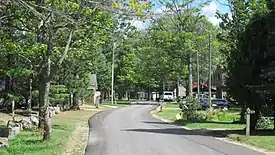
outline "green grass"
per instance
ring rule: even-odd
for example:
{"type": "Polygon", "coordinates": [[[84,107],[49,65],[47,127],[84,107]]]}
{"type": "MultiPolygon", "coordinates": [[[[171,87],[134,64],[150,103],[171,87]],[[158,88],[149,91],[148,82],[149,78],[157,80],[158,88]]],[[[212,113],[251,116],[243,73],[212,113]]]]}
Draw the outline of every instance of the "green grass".
{"type": "Polygon", "coordinates": [[[206,129],[204,128],[212,129],[210,128],[215,129],[242,129],[246,126],[243,124],[234,124],[231,122],[224,122],[220,121],[210,122],[212,121],[206,122],[208,121],[202,122],[193,122],[184,121],[180,122],[177,122],[177,124],[186,126],[186,127],[194,129],[206,129]]]}
{"type": "Polygon", "coordinates": [[[74,130],[76,126],[76,124],[80,121],[87,121],[88,119],[93,113],[92,111],[71,111],[67,112],[61,113],[54,117],[52,125],[53,130],[52,135],[52,139],[48,142],[43,142],[41,141],[42,137],[41,133],[38,131],[23,131],[13,139],[9,141],[9,147],[6,149],[0,149],[0,155],[60,155],[62,152],[67,143],[70,136],[74,130]]]}
{"type": "Polygon", "coordinates": [[[244,135],[234,134],[230,134],[227,136],[236,141],[242,142],[246,144],[247,144],[261,148],[269,150],[275,150],[275,136],[273,132],[273,135],[265,135],[267,136],[259,135],[253,135],[248,137],[244,135]]]}
{"type": "MultiPolygon", "coordinates": [[[[189,128],[197,129],[204,128],[215,128],[234,129],[242,129],[246,126],[243,124],[236,124],[232,122],[234,121],[226,118],[231,118],[235,115],[238,113],[226,113],[226,115],[224,116],[219,116],[225,118],[225,120],[220,120],[219,117],[213,118],[212,120],[208,121],[193,122],[184,120],[177,120],[176,115],[180,113],[182,111],[179,109],[165,109],[165,107],[163,111],[158,113],[158,115],[166,119],[173,121],[175,121],[176,124],[185,126],[189,128]]],[[[239,116],[235,116],[237,117],[239,116]]]]}
{"type": "Polygon", "coordinates": [[[4,124],[0,124],[0,128],[5,128],[7,126],[4,124]]]}
{"type": "Polygon", "coordinates": [[[165,109],[164,107],[163,111],[162,111],[157,114],[163,118],[173,121],[177,120],[176,119],[176,115],[180,113],[182,111],[179,109],[165,109]]]}
{"type": "MultiPolygon", "coordinates": [[[[192,129],[213,129],[211,130],[207,130],[211,133],[212,132],[224,135],[224,136],[243,143],[257,147],[269,150],[275,150],[275,134],[274,132],[266,131],[259,131],[256,133],[252,133],[250,137],[245,136],[245,132],[243,129],[245,128],[245,124],[232,123],[237,120],[238,120],[240,116],[238,110],[229,110],[223,113],[224,112],[219,112],[205,121],[195,122],[193,122],[185,120],[177,120],[175,116],[181,112],[179,109],[170,109],[171,106],[166,106],[168,107],[164,107],[163,111],[158,113],[158,115],[164,118],[169,120],[174,121],[174,123],[178,125],[185,126],[192,129]]],[[[201,114],[205,113],[204,111],[200,111],[201,114]]],[[[273,127],[272,124],[270,128],[273,127]]]]}
{"type": "Polygon", "coordinates": [[[164,107],[167,108],[178,108],[179,110],[179,104],[175,102],[176,103],[172,102],[167,102],[169,103],[165,103],[164,107]]]}
{"type": "Polygon", "coordinates": [[[112,106],[111,101],[105,101],[100,105],[102,106],[106,106],[104,105],[110,106],[121,107],[125,107],[131,105],[130,102],[131,101],[123,100],[118,100],[118,102],[117,100],[115,105],[115,101],[113,105],[112,106]]]}

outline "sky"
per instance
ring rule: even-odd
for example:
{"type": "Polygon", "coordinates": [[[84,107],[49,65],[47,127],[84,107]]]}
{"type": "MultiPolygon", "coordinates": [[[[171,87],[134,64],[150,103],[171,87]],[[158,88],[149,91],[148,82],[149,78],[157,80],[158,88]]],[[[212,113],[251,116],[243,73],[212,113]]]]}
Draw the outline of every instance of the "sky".
{"type": "MultiPolygon", "coordinates": [[[[230,13],[230,12],[229,8],[221,4],[227,4],[227,0],[222,0],[216,1],[218,0],[212,0],[209,5],[204,6],[201,11],[201,13],[205,15],[208,19],[211,22],[215,25],[218,25],[220,21],[220,20],[215,17],[215,14],[218,9],[221,13],[230,13]]],[[[150,23],[149,21],[145,21],[145,22],[137,20],[133,20],[131,24],[137,27],[137,29],[143,29],[147,27],[150,23]]],[[[163,12],[164,9],[165,8],[156,2],[154,7],[152,9],[155,13],[159,13],[163,12]]],[[[202,1],[200,0],[196,0],[200,3],[202,1]]],[[[157,1],[159,0],[154,0],[157,1]]]]}

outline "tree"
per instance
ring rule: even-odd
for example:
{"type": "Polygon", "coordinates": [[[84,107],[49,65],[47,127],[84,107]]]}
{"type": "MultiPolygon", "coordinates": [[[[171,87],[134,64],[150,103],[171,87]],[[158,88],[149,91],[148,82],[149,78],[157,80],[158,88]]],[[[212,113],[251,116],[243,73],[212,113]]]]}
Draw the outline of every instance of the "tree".
{"type": "MultiPolygon", "coordinates": [[[[92,37],[93,32],[87,33],[90,30],[104,31],[102,25],[112,25],[112,21],[107,11],[129,15],[141,14],[144,10],[140,7],[148,7],[148,4],[140,1],[118,2],[105,4],[105,1],[64,1],[32,0],[30,1],[16,0],[14,1],[6,1],[0,4],[1,12],[0,16],[1,22],[1,26],[4,25],[5,29],[1,30],[1,34],[4,34],[2,38],[5,52],[4,56],[8,59],[6,66],[12,63],[10,51],[18,53],[18,47],[26,47],[27,51],[32,51],[36,61],[31,61],[32,65],[35,66],[33,69],[38,80],[40,116],[40,126],[44,128],[43,140],[49,140],[51,133],[51,126],[48,114],[50,87],[51,81],[55,80],[56,76],[62,65],[72,46],[72,51],[81,49],[81,46],[75,48],[76,44],[87,43],[94,43],[95,46],[98,43],[90,42],[82,37],[92,37]],[[90,36],[86,36],[85,34],[90,34],[90,36]],[[125,5],[129,3],[128,7],[125,5]]],[[[6,73],[5,77],[8,82],[7,92],[11,92],[10,80],[11,79],[6,73]]],[[[81,74],[84,79],[86,74],[81,74]]],[[[4,68],[4,72],[10,69],[4,68]]]]}
{"type": "MultiPolygon", "coordinates": [[[[189,20],[192,20],[194,25],[189,25],[193,32],[180,31],[177,24],[170,18],[177,18],[172,14],[168,14],[156,20],[149,29],[144,32],[147,36],[142,38],[139,45],[140,47],[138,51],[138,58],[140,59],[138,76],[143,77],[139,83],[146,83],[147,87],[151,83],[156,88],[162,91],[166,89],[167,85],[170,89],[174,89],[179,79],[185,80],[188,74],[187,70],[189,63],[189,56],[195,57],[196,52],[199,52],[204,58],[208,56],[208,51],[207,46],[209,33],[214,36],[211,43],[213,48],[214,57],[218,59],[212,59],[214,66],[213,70],[215,70],[218,63],[221,59],[221,55],[218,50],[219,45],[216,39],[215,35],[217,30],[205,17],[201,17],[199,20],[197,16],[189,16],[189,20]]],[[[208,79],[208,72],[204,73],[208,70],[206,63],[208,64],[208,59],[203,59],[201,62],[202,76],[204,79],[208,79]]],[[[183,13],[183,19],[186,18],[183,13]]],[[[194,63],[192,61],[192,66],[194,63]]]]}
{"type": "MultiPolygon", "coordinates": [[[[216,14],[224,21],[220,25],[223,31],[219,36],[220,41],[228,48],[220,49],[228,55],[227,60],[228,61],[227,68],[228,72],[227,85],[229,94],[235,99],[242,105],[242,115],[241,120],[245,119],[244,118],[244,114],[245,110],[248,106],[252,108],[256,111],[256,114],[252,116],[252,124],[251,122],[252,129],[254,129],[258,119],[263,98],[257,94],[254,90],[251,90],[248,86],[260,83],[257,73],[260,69],[256,66],[258,62],[257,57],[259,53],[255,49],[259,49],[258,44],[252,43],[251,45],[251,38],[254,34],[255,29],[250,27],[249,23],[253,23],[255,19],[258,19],[257,14],[259,14],[267,12],[267,9],[265,1],[260,0],[258,1],[250,1],[246,2],[236,1],[230,1],[229,5],[231,9],[232,17],[227,14],[221,15],[220,13],[216,14]],[[253,44],[254,48],[253,50],[250,46],[253,44]],[[252,18],[255,15],[256,18],[252,18]]],[[[257,30],[259,25],[262,22],[260,21],[255,25],[257,30]]],[[[257,35],[262,32],[258,32],[257,35]]]]}
{"type": "Polygon", "coordinates": [[[179,34],[180,34],[178,40],[181,44],[182,46],[178,49],[178,53],[181,57],[185,54],[185,61],[187,62],[188,66],[189,75],[188,80],[188,85],[189,95],[193,94],[192,88],[193,80],[193,74],[192,69],[194,50],[193,46],[196,39],[196,33],[195,28],[196,30],[198,20],[203,16],[199,13],[200,8],[206,3],[195,4],[197,5],[192,5],[194,1],[178,0],[172,0],[170,1],[160,1],[160,3],[164,5],[166,7],[166,11],[164,11],[168,19],[169,18],[170,19],[170,23],[173,23],[173,27],[168,29],[168,30],[161,24],[162,22],[157,21],[160,25],[162,29],[167,31],[174,30],[174,34],[175,32],[179,34]]]}

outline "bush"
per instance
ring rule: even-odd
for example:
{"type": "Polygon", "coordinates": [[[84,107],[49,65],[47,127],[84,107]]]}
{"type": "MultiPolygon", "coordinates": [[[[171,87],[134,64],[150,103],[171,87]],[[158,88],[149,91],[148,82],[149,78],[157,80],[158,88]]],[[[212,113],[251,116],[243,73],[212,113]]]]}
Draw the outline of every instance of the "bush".
{"type": "Polygon", "coordinates": [[[186,100],[186,104],[185,104],[187,108],[183,108],[182,111],[184,116],[185,115],[187,120],[190,121],[200,121],[204,120],[204,116],[200,113],[197,111],[202,108],[200,103],[198,99],[191,97],[187,97],[186,100]]]}
{"type": "Polygon", "coordinates": [[[186,100],[186,106],[187,106],[189,111],[194,110],[198,110],[202,108],[202,107],[200,103],[199,99],[192,97],[188,97],[184,100],[186,100]]]}
{"type": "Polygon", "coordinates": [[[239,120],[240,116],[238,114],[229,112],[227,111],[213,111],[211,112],[207,112],[206,117],[207,120],[212,121],[224,121],[228,122],[230,121],[235,122],[233,121],[239,120]]]}
{"type": "Polygon", "coordinates": [[[272,124],[272,122],[269,118],[265,117],[261,117],[258,121],[256,125],[256,129],[269,129],[272,124]]]}

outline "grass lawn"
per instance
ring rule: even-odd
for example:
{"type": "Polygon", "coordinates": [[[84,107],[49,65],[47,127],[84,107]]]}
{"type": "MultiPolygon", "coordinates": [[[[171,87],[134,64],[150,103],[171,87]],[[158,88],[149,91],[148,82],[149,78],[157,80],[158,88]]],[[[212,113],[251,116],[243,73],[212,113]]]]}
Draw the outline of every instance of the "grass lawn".
{"type": "Polygon", "coordinates": [[[111,101],[105,101],[100,105],[104,107],[105,106],[106,107],[110,106],[119,107],[117,108],[121,107],[125,107],[131,105],[130,101],[124,100],[117,100],[115,103],[115,100],[113,105],[112,106],[111,101]]]}
{"type": "Polygon", "coordinates": [[[232,124],[232,122],[223,122],[221,121],[217,122],[219,121],[213,122],[209,121],[201,122],[193,122],[183,121],[181,122],[181,121],[176,123],[179,125],[182,125],[188,127],[188,128],[197,129],[205,129],[205,128],[209,129],[213,128],[211,129],[242,129],[246,126],[243,124],[232,124]]]}
{"type": "Polygon", "coordinates": [[[179,104],[176,102],[166,102],[164,106],[164,108],[179,108],[179,104]]]}
{"type": "Polygon", "coordinates": [[[98,108],[96,108],[94,104],[88,104],[84,106],[81,106],[86,109],[96,109],[104,110],[116,108],[120,108],[125,107],[130,105],[130,102],[126,103],[124,102],[120,103],[122,102],[117,102],[117,104],[111,104],[111,102],[102,102],[104,103],[100,104],[98,108]]]}
{"type": "MultiPolygon", "coordinates": [[[[214,118],[210,121],[193,122],[182,120],[177,120],[176,115],[180,114],[181,110],[180,109],[176,109],[164,108],[163,111],[158,113],[158,115],[166,119],[173,121],[175,121],[175,124],[186,126],[186,127],[195,129],[206,128],[215,128],[234,129],[242,129],[246,126],[243,124],[239,124],[231,123],[234,121],[228,119],[224,121],[219,120],[218,118],[214,118]]],[[[225,117],[229,116],[229,118],[231,118],[233,117],[229,115],[236,115],[238,114],[234,112],[230,113],[226,114],[227,115],[223,117],[225,117]]]]}
{"type": "Polygon", "coordinates": [[[265,149],[275,151],[275,134],[273,133],[272,135],[272,133],[269,135],[253,135],[248,137],[244,135],[236,134],[230,134],[227,136],[236,141],[242,142],[253,146],[254,146],[265,149]]]}
{"type": "Polygon", "coordinates": [[[182,111],[179,109],[172,109],[165,107],[162,109],[164,110],[158,113],[157,114],[163,118],[173,121],[177,120],[176,119],[176,115],[180,113],[182,111]]]}
{"type": "Polygon", "coordinates": [[[64,150],[72,133],[73,133],[77,125],[84,122],[87,123],[88,119],[96,112],[92,111],[66,111],[68,112],[63,112],[55,116],[52,120],[52,129],[53,127],[52,137],[51,141],[47,142],[41,142],[42,136],[39,131],[23,131],[17,136],[9,142],[9,149],[0,149],[0,155],[61,155],[64,150]]]}
{"type": "Polygon", "coordinates": [[[245,128],[245,124],[243,124],[233,123],[233,121],[239,118],[239,112],[235,110],[230,110],[224,113],[218,114],[218,115],[211,118],[210,120],[198,122],[192,122],[184,120],[177,120],[176,115],[180,114],[181,110],[180,109],[176,109],[168,108],[172,106],[171,105],[167,105],[169,106],[164,107],[162,112],[159,112],[158,115],[166,119],[173,121],[175,124],[185,126],[192,129],[208,129],[209,132],[215,132],[223,135],[236,141],[237,141],[257,147],[269,150],[275,151],[275,133],[270,131],[259,131],[256,133],[252,133],[250,137],[245,136],[245,132],[243,129],[245,128]]]}

